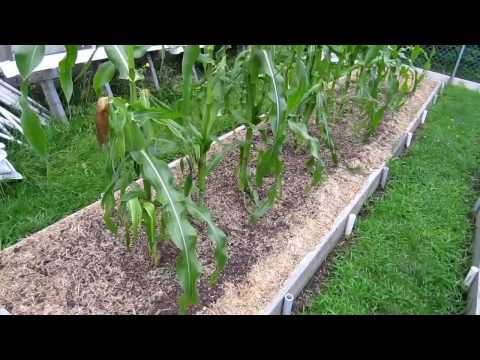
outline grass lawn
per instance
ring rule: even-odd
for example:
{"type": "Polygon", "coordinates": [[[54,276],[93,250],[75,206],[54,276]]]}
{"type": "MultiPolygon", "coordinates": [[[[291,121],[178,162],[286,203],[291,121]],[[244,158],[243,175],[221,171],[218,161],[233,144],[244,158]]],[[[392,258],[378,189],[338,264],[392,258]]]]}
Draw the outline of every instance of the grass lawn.
{"type": "Polygon", "coordinates": [[[24,236],[39,230],[80,208],[85,206],[98,199],[107,182],[104,176],[105,156],[97,144],[95,134],[95,124],[92,116],[77,116],[72,118],[70,127],[66,128],[58,125],[49,127],[49,147],[48,182],[47,180],[46,163],[40,158],[27,146],[9,144],[9,159],[20,173],[24,176],[25,180],[0,184],[0,198],[2,205],[0,209],[0,249],[11,245],[24,236]]]}
{"type": "Polygon", "coordinates": [[[350,243],[330,258],[327,264],[329,276],[320,287],[320,292],[302,312],[306,314],[461,314],[465,305],[461,284],[471,262],[472,225],[469,219],[469,213],[480,191],[479,180],[480,168],[480,93],[453,86],[445,89],[444,95],[430,111],[425,128],[417,131],[417,138],[406,156],[390,162],[390,179],[385,193],[379,194],[366,205],[365,217],[360,218],[350,243]]]}

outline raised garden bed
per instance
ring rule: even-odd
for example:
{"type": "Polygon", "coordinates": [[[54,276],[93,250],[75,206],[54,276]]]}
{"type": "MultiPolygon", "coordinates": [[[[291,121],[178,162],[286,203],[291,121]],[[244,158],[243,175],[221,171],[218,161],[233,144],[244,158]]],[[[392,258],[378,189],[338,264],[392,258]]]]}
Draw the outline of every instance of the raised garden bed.
{"type": "MultiPolygon", "coordinates": [[[[366,145],[355,135],[360,116],[355,112],[346,114],[342,120],[333,125],[332,131],[342,163],[338,168],[327,162],[324,180],[321,185],[309,192],[303,191],[311,180],[303,165],[308,156],[286,144],[283,155],[285,162],[285,183],[282,193],[282,198],[266,216],[256,224],[251,224],[244,208],[244,197],[238,190],[235,173],[238,155],[235,151],[226,157],[208,180],[206,203],[217,223],[227,233],[229,261],[217,285],[210,287],[205,283],[214,266],[210,242],[206,238],[206,229],[200,227],[199,257],[205,270],[200,285],[200,304],[190,309],[190,313],[203,314],[249,314],[266,313],[276,313],[280,306],[285,283],[302,259],[316,249],[338,220],[366,184],[396,149],[400,149],[406,142],[406,133],[413,121],[420,122],[419,113],[439,87],[438,83],[426,79],[398,112],[387,114],[376,135],[366,145]]],[[[0,252],[0,304],[13,314],[177,314],[177,300],[181,292],[174,270],[177,251],[169,244],[163,244],[161,264],[155,268],[148,261],[145,236],[141,237],[130,253],[126,251],[120,239],[110,234],[103,224],[101,207],[96,203],[84,209],[0,252]]],[[[325,149],[324,157],[329,158],[325,149]]]]}

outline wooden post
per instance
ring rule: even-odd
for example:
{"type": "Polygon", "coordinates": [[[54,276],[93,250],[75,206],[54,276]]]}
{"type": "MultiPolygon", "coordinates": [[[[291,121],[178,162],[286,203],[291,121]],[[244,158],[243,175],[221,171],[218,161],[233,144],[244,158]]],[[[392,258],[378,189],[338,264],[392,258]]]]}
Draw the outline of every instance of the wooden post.
{"type": "Polygon", "coordinates": [[[104,87],[106,92],[108,96],[109,97],[113,97],[113,93],[109,84],[110,83],[105,83],[104,87]]]}
{"type": "Polygon", "coordinates": [[[51,69],[47,70],[41,71],[31,74],[31,83],[40,83],[41,88],[49,107],[51,113],[61,121],[64,123],[67,123],[67,117],[60,98],[55,86],[54,80],[59,77],[58,73],[58,69],[51,69]]]}
{"type": "Polygon", "coordinates": [[[474,236],[473,253],[473,266],[480,267],[480,211],[475,214],[475,232],[474,236]]]}
{"type": "Polygon", "coordinates": [[[147,60],[150,68],[150,72],[152,80],[154,84],[156,90],[159,91],[160,89],[158,78],[154,64],[153,60],[150,54],[151,53],[147,53],[147,60]]]}
{"type": "Polygon", "coordinates": [[[44,80],[40,81],[40,85],[43,93],[49,106],[51,112],[64,123],[68,123],[67,122],[66,114],[55,86],[53,79],[44,80]]]}
{"type": "Polygon", "coordinates": [[[384,189],[385,189],[387,180],[388,180],[389,171],[389,167],[387,166],[385,166],[382,171],[381,179],[380,184],[381,188],[384,189]]]}

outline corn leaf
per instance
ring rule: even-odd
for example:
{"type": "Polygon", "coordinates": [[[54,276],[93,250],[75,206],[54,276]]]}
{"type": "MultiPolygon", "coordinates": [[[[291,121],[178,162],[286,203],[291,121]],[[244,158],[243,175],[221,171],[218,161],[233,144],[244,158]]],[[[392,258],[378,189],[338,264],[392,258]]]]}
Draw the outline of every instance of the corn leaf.
{"type": "Polygon", "coordinates": [[[31,74],[38,65],[39,65],[43,58],[45,51],[45,45],[19,45],[15,50],[15,58],[16,64],[21,76],[24,80],[28,79],[31,74]]]}
{"type": "Polygon", "coordinates": [[[119,73],[119,79],[129,80],[129,66],[128,57],[127,46],[123,45],[104,45],[105,50],[107,55],[109,59],[115,66],[119,73]]]}
{"type": "Polygon", "coordinates": [[[142,220],[142,207],[138,198],[137,197],[133,197],[127,201],[127,208],[130,214],[130,216],[132,236],[134,239],[138,237],[140,227],[142,220]]]}
{"type": "Polygon", "coordinates": [[[227,261],[226,244],[227,237],[223,231],[217,226],[212,218],[210,213],[207,208],[201,205],[194,203],[191,199],[187,198],[187,208],[192,217],[198,220],[202,221],[206,223],[208,228],[208,235],[210,239],[214,242],[215,246],[215,250],[216,268],[215,272],[211,275],[210,280],[211,283],[215,283],[218,279],[219,273],[223,271],[224,268],[227,261]]]}
{"type": "Polygon", "coordinates": [[[103,87],[113,79],[115,72],[115,65],[110,61],[106,61],[99,66],[97,70],[93,79],[93,86],[97,96],[101,96],[103,92],[103,87]]]}
{"type": "Polygon", "coordinates": [[[70,102],[73,92],[72,70],[75,64],[77,56],[78,49],[78,45],[65,45],[66,51],[65,58],[61,60],[58,67],[59,71],[59,75],[60,83],[61,87],[66,99],[68,105],[69,101],[70,102]]]}
{"type": "Polygon", "coordinates": [[[201,272],[201,266],[197,257],[196,250],[197,235],[194,229],[187,220],[185,200],[184,196],[176,190],[174,183],[174,179],[170,169],[166,163],[153,157],[144,150],[133,155],[143,166],[145,178],[150,182],[155,189],[163,205],[162,216],[166,222],[166,230],[170,238],[180,251],[180,255],[177,264],[177,273],[181,285],[184,291],[180,299],[180,313],[185,312],[187,307],[198,302],[198,295],[196,284],[201,272]]]}
{"type": "Polygon", "coordinates": [[[200,49],[198,45],[189,45],[185,47],[182,62],[182,75],[183,79],[182,88],[182,93],[183,105],[182,103],[183,112],[187,114],[190,113],[191,96],[192,88],[192,77],[193,67],[200,53],[200,49]]]}
{"type": "Polygon", "coordinates": [[[148,242],[148,246],[150,255],[156,264],[157,260],[157,239],[156,234],[157,222],[156,211],[155,207],[151,202],[145,201],[143,204],[144,213],[143,211],[143,219],[146,227],[146,231],[148,242]]]}
{"type": "Polygon", "coordinates": [[[42,157],[46,157],[48,149],[48,141],[46,132],[42,126],[38,116],[35,112],[31,110],[28,101],[27,102],[26,97],[23,93],[19,100],[22,111],[21,116],[21,122],[25,137],[35,151],[42,157]]]}

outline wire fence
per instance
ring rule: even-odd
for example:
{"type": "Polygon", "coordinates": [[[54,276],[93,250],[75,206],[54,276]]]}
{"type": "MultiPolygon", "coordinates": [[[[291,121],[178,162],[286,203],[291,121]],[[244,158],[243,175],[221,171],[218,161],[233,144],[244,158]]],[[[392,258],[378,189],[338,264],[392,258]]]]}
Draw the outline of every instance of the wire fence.
{"type": "Polygon", "coordinates": [[[429,53],[435,48],[435,54],[432,60],[431,70],[437,72],[450,76],[454,75],[456,77],[471,81],[480,82],[480,45],[422,45],[429,53]],[[456,67],[458,61],[458,67],[456,67]]]}

